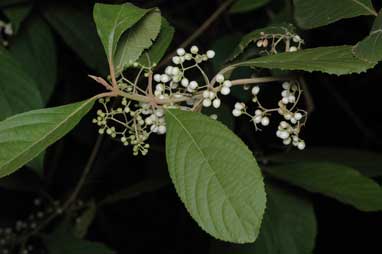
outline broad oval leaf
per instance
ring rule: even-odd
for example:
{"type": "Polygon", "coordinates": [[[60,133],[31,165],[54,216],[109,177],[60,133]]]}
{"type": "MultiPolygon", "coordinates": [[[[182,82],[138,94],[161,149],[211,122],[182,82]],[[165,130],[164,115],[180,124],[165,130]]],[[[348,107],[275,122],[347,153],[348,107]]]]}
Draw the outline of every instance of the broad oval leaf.
{"type": "Polygon", "coordinates": [[[31,111],[8,118],[0,123],[0,178],[10,174],[15,171],[34,158],[48,147],[74,128],[84,115],[90,110],[94,103],[94,99],[88,99],[88,100],[63,106],[31,111]]]}
{"type": "Polygon", "coordinates": [[[307,198],[297,193],[292,193],[289,189],[267,182],[267,208],[264,217],[259,237],[255,243],[249,244],[230,244],[217,241],[213,242],[210,254],[273,254],[277,253],[288,254],[305,254],[312,253],[315,245],[315,239],[317,232],[317,224],[312,202],[307,198]]]}
{"type": "Polygon", "coordinates": [[[382,9],[375,21],[371,32],[369,36],[368,36],[360,42],[356,44],[353,48],[353,53],[359,58],[366,61],[371,62],[377,62],[382,60],[382,9]]]}
{"type": "Polygon", "coordinates": [[[149,65],[147,54],[152,65],[154,63],[159,63],[160,59],[161,60],[172,41],[174,34],[175,30],[169,23],[166,19],[162,17],[161,26],[161,28],[158,36],[156,40],[153,45],[146,51],[147,55],[145,54],[141,55],[141,56],[138,61],[139,62],[145,66],[149,65]]]}
{"type": "Polygon", "coordinates": [[[296,150],[275,154],[265,158],[272,163],[311,162],[324,162],[340,164],[353,168],[362,174],[368,177],[377,177],[382,176],[382,154],[364,150],[334,147],[310,147],[302,151],[296,150]]]}
{"type": "Polygon", "coordinates": [[[166,121],[168,128],[166,140],[166,155],[169,172],[178,194],[192,216],[203,229],[216,238],[226,241],[239,243],[254,242],[258,235],[265,207],[266,199],[263,180],[260,170],[251,152],[239,138],[221,123],[199,113],[171,109],[166,112],[166,121]]]}
{"type": "Polygon", "coordinates": [[[231,13],[240,13],[252,11],[264,6],[270,2],[270,0],[237,0],[232,6],[230,10],[231,13]]]}
{"type": "Polygon", "coordinates": [[[99,36],[103,44],[108,59],[111,59],[116,51],[117,45],[122,35],[126,30],[130,28],[140,20],[149,10],[139,8],[129,3],[125,3],[121,5],[103,4],[99,3],[95,4],[93,14],[99,36]]]}
{"type": "Polygon", "coordinates": [[[123,71],[127,66],[131,65],[131,63],[136,61],[141,55],[144,50],[152,46],[153,42],[157,37],[160,31],[161,25],[161,15],[159,9],[154,9],[148,13],[135,25],[127,32],[122,36],[118,44],[114,60],[117,72],[123,71]]]}
{"type": "Polygon", "coordinates": [[[42,99],[36,83],[23,69],[21,65],[10,55],[8,51],[0,47],[0,121],[15,114],[43,107],[42,99]]]}
{"type": "Polygon", "coordinates": [[[377,64],[375,63],[370,63],[357,58],[352,54],[352,46],[348,46],[340,46],[322,47],[302,50],[295,52],[288,52],[267,56],[257,58],[236,64],[235,66],[248,66],[272,69],[291,70],[298,70],[310,72],[318,71],[330,74],[343,75],[355,73],[360,73],[372,68],[377,64]]]}
{"type": "Polygon", "coordinates": [[[354,17],[362,15],[373,15],[377,16],[377,14],[373,7],[371,0],[302,0],[294,0],[295,10],[295,16],[297,23],[301,28],[308,29],[314,28],[326,25],[337,21],[341,19],[354,17]]]}
{"type": "Polygon", "coordinates": [[[382,188],[374,181],[362,175],[357,171],[349,167],[334,163],[318,162],[307,162],[303,163],[292,163],[273,167],[265,168],[266,172],[271,176],[307,190],[311,192],[318,193],[334,198],[343,203],[349,204],[362,211],[378,211],[382,210],[382,188]]]}
{"type": "Polygon", "coordinates": [[[10,50],[11,54],[15,57],[26,72],[35,80],[45,104],[47,103],[54,89],[57,76],[57,50],[52,31],[47,23],[38,15],[30,17],[17,35],[11,40],[10,50]]]}

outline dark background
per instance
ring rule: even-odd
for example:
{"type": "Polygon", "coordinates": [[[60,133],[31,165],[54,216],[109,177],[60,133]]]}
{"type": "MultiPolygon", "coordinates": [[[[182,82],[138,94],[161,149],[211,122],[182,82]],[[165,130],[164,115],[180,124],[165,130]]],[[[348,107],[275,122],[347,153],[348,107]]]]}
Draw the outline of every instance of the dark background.
{"type": "MultiPolygon", "coordinates": [[[[129,200],[108,206],[98,212],[96,220],[90,230],[89,239],[98,240],[104,242],[121,253],[207,253],[212,238],[202,231],[188,214],[178,198],[172,185],[164,183],[164,187],[129,200]]],[[[372,151],[381,152],[382,144],[382,111],[381,106],[382,65],[363,74],[339,77],[316,73],[304,75],[313,98],[315,108],[302,135],[309,147],[318,147],[359,148],[372,151]]],[[[314,201],[318,224],[318,233],[315,253],[381,253],[382,213],[364,213],[330,199],[317,195],[311,195],[314,201]]],[[[169,183],[163,148],[163,138],[154,138],[154,149],[145,157],[133,157],[130,148],[126,148],[106,137],[91,174],[85,187],[84,199],[92,197],[99,200],[109,194],[141,181],[152,179],[169,183]]],[[[97,135],[96,127],[91,124],[92,112],[83,120],[79,126],[64,139],[49,148],[45,163],[46,168],[44,184],[46,190],[58,199],[70,192],[86,162],[97,135]]],[[[89,97],[103,90],[98,85],[87,78],[87,74],[95,72],[86,67],[76,54],[57,35],[56,40],[59,45],[59,81],[49,106],[61,105],[89,97]]],[[[173,50],[202,23],[219,5],[220,1],[163,0],[153,1],[131,1],[141,7],[158,6],[164,15],[176,29],[175,39],[171,46],[173,50]]],[[[215,41],[228,34],[243,34],[266,25],[270,20],[270,13],[277,13],[285,1],[273,1],[271,6],[247,14],[233,15],[225,14],[216,22],[195,43],[205,50],[212,48],[215,41]]],[[[340,21],[324,27],[307,31],[300,31],[306,42],[305,48],[330,45],[355,44],[369,33],[373,17],[359,17],[340,21]]],[[[254,129],[239,120],[236,126],[237,133],[257,152],[261,150],[262,154],[271,154],[281,149],[272,130],[266,130],[261,133],[255,133],[254,129]]],[[[11,221],[30,212],[33,195],[22,192],[0,191],[0,197],[2,201],[1,213],[11,221]]],[[[91,11],[92,1],[73,1],[65,3],[75,5],[85,11],[91,11]]],[[[377,11],[381,6],[381,1],[374,1],[377,11]]],[[[228,103],[235,102],[231,98],[228,103]]]]}

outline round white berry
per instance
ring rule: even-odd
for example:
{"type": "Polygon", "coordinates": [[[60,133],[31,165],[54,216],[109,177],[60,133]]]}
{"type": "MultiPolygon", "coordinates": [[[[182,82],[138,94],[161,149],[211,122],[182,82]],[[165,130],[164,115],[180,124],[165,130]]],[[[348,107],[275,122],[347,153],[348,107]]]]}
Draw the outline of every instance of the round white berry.
{"type": "Polygon", "coordinates": [[[186,52],[185,51],[183,48],[179,48],[178,50],[177,48],[177,53],[180,57],[181,56],[185,55],[186,52]]]}
{"type": "Polygon", "coordinates": [[[226,80],[223,82],[223,86],[230,87],[232,86],[232,82],[230,80],[226,80]]]}
{"type": "Polygon", "coordinates": [[[262,116],[260,115],[256,115],[253,119],[256,124],[259,124],[262,120],[262,116]]]}
{"type": "Polygon", "coordinates": [[[280,123],[280,127],[284,129],[288,127],[288,123],[284,121],[281,121],[280,123]]]}
{"type": "Polygon", "coordinates": [[[181,60],[179,56],[175,56],[172,58],[172,62],[175,64],[180,64],[181,60]]]}
{"type": "Polygon", "coordinates": [[[230,88],[228,87],[223,86],[220,92],[222,93],[220,94],[226,95],[230,94],[230,88]]]}
{"type": "Polygon", "coordinates": [[[199,48],[198,47],[194,45],[194,46],[191,47],[190,52],[193,54],[197,54],[199,50],[199,48]]]}
{"type": "Polygon", "coordinates": [[[171,75],[172,73],[173,67],[171,66],[167,66],[165,70],[165,72],[167,75],[171,75]]]}
{"type": "Polygon", "coordinates": [[[210,118],[214,120],[217,120],[218,119],[218,115],[214,114],[210,115],[210,118]]]}
{"type": "Polygon", "coordinates": [[[288,139],[284,139],[283,142],[284,145],[288,145],[292,142],[291,138],[286,138],[288,139]]]}
{"type": "Polygon", "coordinates": [[[233,116],[238,117],[243,113],[239,110],[237,108],[236,110],[235,108],[232,112],[233,116]]]}
{"type": "Polygon", "coordinates": [[[301,150],[305,149],[306,146],[304,141],[300,141],[300,143],[299,141],[297,147],[300,151],[301,150]]]}
{"type": "Polygon", "coordinates": [[[192,59],[192,55],[188,53],[184,56],[185,60],[189,60],[188,61],[192,59]]]}
{"type": "Polygon", "coordinates": [[[172,67],[171,75],[174,75],[175,76],[180,74],[180,69],[178,67],[174,67],[173,69],[172,67]]]}
{"type": "Polygon", "coordinates": [[[170,77],[166,74],[162,74],[164,75],[161,75],[161,82],[166,83],[170,81],[170,77]]]}
{"type": "Polygon", "coordinates": [[[244,103],[237,102],[237,104],[236,102],[234,106],[235,108],[236,109],[240,110],[244,109],[245,105],[244,103]]]}
{"type": "Polygon", "coordinates": [[[267,117],[263,117],[261,121],[261,124],[264,126],[268,126],[270,122],[270,119],[267,117]]]}
{"type": "Polygon", "coordinates": [[[208,58],[211,59],[215,57],[215,51],[211,50],[208,50],[207,53],[206,52],[208,58]]]}
{"type": "Polygon", "coordinates": [[[188,87],[193,90],[194,90],[198,87],[198,83],[196,81],[192,81],[190,82],[188,87]]]}
{"type": "Polygon", "coordinates": [[[217,98],[213,100],[213,107],[215,108],[219,108],[221,105],[221,100],[217,98]]]}
{"type": "Polygon", "coordinates": [[[216,74],[216,81],[219,83],[223,83],[225,79],[223,75],[222,74],[218,74],[217,76],[216,74]]]}
{"type": "Polygon", "coordinates": [[[210,99],[207,98],[203,100],[203,106],[206,107],[210,107],[212,103],[210,99]]]}
{"type": "Polygon", "coordinates": [[[183,78],[181,81],[182,86],[187,87],[189,84],[189,80],[187,78],[183,78]]]}
{"type": "Polygon", "coordinates": [[[258,86],[254,86],[251,91],[253,95],[256,95],[254,96],[258,95],[258,94],[260,91],[260,87],[258,86]]]}
{"type": "Polygon", "coordinates": [[[297,112],[296,114],[295,112],[294,118],[298,121],[302,119],[303,115],[301,113],[297,112]]]}
{"type": "Polygon", "coordinates": [[[292,40],[296,43],[300,42],[301,41],[301,37],[299,35],[295,35],[292,40]]]}
{"type": "Polygon", "coordinates": [[[290,89],[291,85],[289,82],[283,82],[282,84],[282,88],[286,90],[290,89]]]}
{"type": "Polygon", "coordinates": [[[212,100],[212,98],[213,100],[216,96],[215,92],[211,91],[209,91],[209,93],[208,98],[212,100]]]}
{"type": "Polygon", "coordinates": [[[294,95],[290,95],[289,97],[288,95],[288,100],[290,103],[294,103],[296,101],[296,97],[294,95]]]}
{"type": "Polygon", "coordinates": [[[204,90],[206,91],[203,91],[203,98],[209,98],[209,94],[210,94],[208,90],[204,90]]]}
{"type": "Polygon", "coordinates": [[[156,82],[160,82],[161,80],[161,75],[159,74],[155,74],[154,77],[154,79],[156,82]]]}
{"type": "Polygon", "coordinates": [[[289,102],[288,97],[283,97],[282,100],[283,105],[284,104],[288,104],[289,102]]]}
{"type": "Polygon", "coordinates": [[[262,110],[258,109],[255,111],[255,115],[262,115],[263,114],[262,110]]]}
{"type": "Polygon", "coordinates": [[[262,47],[263,45],[263,41],[262,40],[258,40],[256,44],[258,48],[259,47],[262,47]]]}
{"type": "Polygon", "coordinates": [[[297,47],[293,46],[289,48],[289,52],[296,52],[298,50],[297,47]]]}
{"type": "Polygon", "coordinates": [[[162,125],[161,124],[158,128],[158,133],[161,134],[165,134],[166,132],[166,126],[162,125]]]}

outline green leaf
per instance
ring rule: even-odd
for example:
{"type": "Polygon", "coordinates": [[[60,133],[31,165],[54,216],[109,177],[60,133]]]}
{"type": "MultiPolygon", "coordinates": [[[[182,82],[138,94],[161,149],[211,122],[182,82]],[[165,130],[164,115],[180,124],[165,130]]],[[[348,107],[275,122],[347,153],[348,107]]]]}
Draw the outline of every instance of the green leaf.
{"type": "Polygon", "coordinates": [[[145,54],[141,55],[140,59],[137,61],[139,62],[145,66],[149,65],[147,57],[148,54],[151,63],[159,63],[159,62],[163,57],[167,50],[170,45],[174,35],[175,29],[170,25],[166,19],[162,17],[161,24],[161,28],[158,36],[152,47],[150,47],[147,51],[147,55],[145,54]]]}
{"type": "Polygon", "coordinates": [[[330,74],[343,75],[354,73],[360,73],[374,67],[377,64],[366,62],[355,57],[352,53],[352,46],[344,46],[321,47],[303,50],[295,52],[287,52],[274,55],[261,57],[236,64],[236,66],[247,66],[272,69],[291,70],[298,70],[310,72],[318,71],[330,74]]]}
{"type": "Polygon", "coordinates": [[[108,69],[105,54],[101,43],[98,37],[95,25],[92,19],[91,13],[87,10],[78,9],[78,5],[71,5],[66,2],[60,1],[48,1],[42,5],[43,13],[48,22],[58,33],[69,47],[91,68],[102,74],[106,74],[108,69]]]}
{"type": "Polygon", "coordinates": [[[13,38],[10,47],[10,52],[15,57],[26,72],[33,78],[34,78],[46,105],[54,89],[57,77],[57,51],[53,35],[51,30],[47,23],[40,17],[36,15],[30,17],[15,38],[13,38]]]}
{"type": "Polygon", "coordinates": [[[59,225],[51,234],[43,236],[43,241],[47,249],[49,254],[111,254],[116,253],[105,245],[100,243],[92,242],[79,239],[73,236],[72,229],[71,225],[65,221],[59,225]]]}
{"type": "Polygon", "coordinates": [[[42,98],[35,82],[23,69],[17,61],[4,49],[0,46],[0,121],[15,114],[43,107],[42,98]]]}
{"type": "Polygon", "coordinates": [[[336,1],[328,0],[294,0],[295,10],[295,16],[297,23],[301,28],[308,29],[314,28],[326,25],[337,21],[341,19],[354,17],[362,15],[377,15],[370,0],[334,0],[336,1]]]}
{"type": "Polygon", "coordinates": [[[216,241],[212,244],[211,254],[273,254],[277,253],[290,254],[302,254],[313,253],[317,228],[313,206],[311,201],[306,198],[291,192],[274,184],[267,184],[267,208],[264,217],[259,237],[254,244],[235,245],[216,241]]]}
{"type": "Polygon", "coordinates": [[[355,45],[353,48],[353,53],[359,58],[365,61],[372,62],[378,62],[382,60],[382,11],[381,11],[375,21],[371,32],[369,36],[368,36],[363,40],[355,45]]]}
{"type": "Polygon", "coordinates": [[[135,25],[126,33],[122,36],[118,44],[115,56],[114,64],[115,64],[117,72],[122,71],[133,62],[135,62],[141,55],[144,50],[152,46],[153,42],[157,37],[160,31],[161,27],[161,15],[159,9],[155,9],[148,13],[135,25]]]}
{"type": "Polygon", "coordinates": [[[80,239],[84,238],[87,234],[89,228],[94,220],[96,215],[97,209],[96,205],[94,201],[90,201],[92,202],[89,202],[88,206],[78,218],[77,218],[74,230],[74,235],[80,239]]]}
{"type": "Polygon", "coordinates": [[[107,197],[102,201],[98,204],[101,206],[111,204],[118,202],[125,201],[136,197],[144,193],[152,192],[162,188],[169,184],[169,180],[167,179],[150,179],[143,181],[133,185],[126,189],[116,193],[112,194],[107,197]]]}
{"type": "Polygon", "coordinates": [[[270,26],[253,31],[245,35],[241,40],[230,57],[229,60],[233,60],[239,56],[251,43],[255,43],[256,42],[262,37],[262,33],[269,34],[279,34],[294,33],[295,28],[293,25],[289,24],[282,24],[280,25],[276,25],[270,26]]]}
{"type": "Polygon", "coordinates": [[[362,211],[380,211],[382,208],[382,188],[374,181],[362,175],[357,171],[349,167],[334,163],[318,162],[306,162],[304,163],[294,163],[266,168],[265,169],[267,173],[271,176],[315,193],[319,193],[333,198],[339,201],[353,206],[362,211]]]}
{"type": "Polygon", "coordinates": [[[34,158],[52,144],[69,132],[73,128],[74,128],[84,115],[90,110],[94,103],[94,99],[88,99],[88,100],[63,106],[31,111],[8,118],[0,123],[0,178],[10,174],[18,169],[34,158]]]}
{"type": "Polygon", "coordinates": [[[270,0],[237,0],[232,6],[230,9],[230,12],[233,13],[241,13],[246,12],[253,11],[261,7],[262,7],[270,2],[270,0]]]}
{"type": "Polygon", "coordinates": [[[171,109],[166,112],[166,121],[168,129],[166,140],[166,157],[170,175],[179,196],[192,216],[203,229],[216,238],[221,240],[239,243],[254,242],[258,236],[266,202],[263,179],[258,166],[251,152],[239,138],[221,123],[199,113],[176,110],[171,109]]]}
{"type": "Polygon", "coordinates": [[[3,11],[6,17],[8,18],[12,25],[12,28],[16,34],[19,30],[20,26],[30,13],[32,8],[32,4],[30,3],[26,3],[24,4],[13,5],[4,9],[3,11]]]}
{"type": "Polygon", "coordinates": [[[140,20],[150,10],[146,9],[142,9],[135,6],[133,4],[127,3],[119,5],[103,4],[97,3],[94,7],[93,17],[97,28],[98,34],[103,44],[108,59],[112,58],[117,48],[117,45],[123,33],[130,28],[140,20]]]}
{"type": "Polygon", "coordinates": [[[324,162],[340,164],[351,167],[358,171],[362,174],[369,177],[375,177],[382,176],[382,154],[368,151],[344,148],[319,147],[321,148],[308,148],[302,151],[298,151],[294,150],[284,153],[276,154],[271,156],[267,156],[266,159],[272,163],[301,162],[324,162]]]}

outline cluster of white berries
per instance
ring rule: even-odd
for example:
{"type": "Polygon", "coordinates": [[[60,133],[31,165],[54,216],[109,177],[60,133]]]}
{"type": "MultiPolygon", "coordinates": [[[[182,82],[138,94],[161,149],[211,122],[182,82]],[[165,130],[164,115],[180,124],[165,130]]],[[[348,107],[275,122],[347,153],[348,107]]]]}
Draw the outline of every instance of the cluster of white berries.
{"type": "MultiPolygon", "coordinates": [[[[11,254],[15,249],[19,249],[17,253],[25,254],[42,253],[41,248],[37,248],[32,239],[27,239],[27,242],[23,242],[20,246],[15,246],[15,244],[19,244],[18,239],[23,239],[32,232],[38,229],[40,225],[44,223],[47,218],[54,214],[60,215],[64,212],[59,201],[54,201],[47,203],[41,198],[37,198],[33,200],[35,211],[28,215],[27,219],[21,220],[17,220],[13,226],[0,228],[0,254],[11,254]]],[[[76,201],[71,208],[74,211],[83,208],[84,204],[82,201],[76,201]]]]}
{"type": "Polygon", "coordinates": [[[301,150],[305,148],[305,142],[298,137],[302,126],[305,125],[307,114],[305,111],[297,109],[296,108],[302,92],[297,81],[285,82],[282,84],[283,90],[281,94],[282,98],[278,103],[279,108],[266,109],[268,108],[263,107],[259,100],[258,96],[260,92],[260,86],[253,86],[251,90],[252,94],[252,101],[256,104],[257,108],[255,110],[253,115],[247,111],[248,108],[245,103],[241,102],[236,103],[232,112],[233,116],[237,117],[244,115],[250,117],[255,126],[256,130],[260,129],[257,125],[266,126],[270,125],[270,116],[272,112],[277,112],[285,119],[280,122],[276,135],[283,140],[283,144],[286,145],[292,144],[301,150]]]}
{"type": "Polygon", "coordinates": [[[11,23],[7,23],[1,20],[0,21],[0,41],[3,46],[8,46],[8,38],[14,34],[13,28],[11,23]]]}
{"type": "Polygon", "coordinates": [[[193,45],[188,52],[182,48],[177,49],[177,55],[172,58],[173,65],[170,65],[165,68],[164,73],[152,73],[152,68],[156,66],[155,62],[150,66],[144,66],[137,62],[131,63],[131,66],[139,69],[138,74],[134,79],[134,82],[129,80],[122,73],[118,80],[118,88],[127,96],[123,96],[119,107],[110,107],[110,98],[98,100],[102,105],[102,109],[97,110],[97,117],[93,119],[93,123],[99,125],[99,134],[107,134],[119,140],[125,145],[133,145],[133,154],[136,155],[140,154],[147,155],[150,145],[146,143],[152,133],[161,135],[166,133],[166,127],[164,115],[166,108],[178,108],[184,110],[200,110],[201,107],[210,107],[219,108],[221,105],[221,100],[218,95],[219,91],[223,95],[228,95],[230,92],[231,82],[225,79],[223,75],[218,73],[215,78],[218,84],[217,88],[210,85],[210,81],[206,74],[200,66],[201,63],[209,60],[215,57],[215,51],[209,50],[205,53],[199,53],[199,48],[193,45]],[[151,102],[143,103],[128,99],[135,96],[151,98],[151,102]],[[147,86],[145,90],[141,88],[138,83],[142,74],[147,78],[147,86]],[[192,71],[193,77],[200,76],[198,80],[194,79],[190,79],[188,73],[192,71]],[[196,70],[201,75],[194,75],[196,70]]]}
{"type": "Polygon", "coordinates": [[[295,52],[301,49],[301,47],[304,43],[303,39],[297,34],[291,32],[287,29],[285,29],[285,33],[276,34],[272,33],[268,34],[269,33],[262,32],[260,33],[261,37],[261,38],[256,41],[256,46],[263,49],[267,52],[273,54],[277,54],[278,52],[278,48],[280,45],[280,43],[284,43],[283,46],[283,51],[288,52],[295,52]]]}
{"type": "MultiPolygon", "coordinates": [[[[162,135],[166,133],[166,125],[164,116],[166,108],[176,108],[188,111],[200,111],[204,107],[220,108],[222,103],[220,96],[230,95],[232,86],[240,84],[227,79],[224,75],[226,70],[220,72],[210,80],[200,64],[215,57],[215,53],[212,49],[200,54],[198,46],[192,46],[188,51],[182,48],[178,49],[172,59],[172,65],[167,66],[162,73],[154,73],[153,69],[157,64],[152,62],[151,66],[145,66],[137,62],[131,63],[131,67],[138,69],[137,74],[134,78],[129,80],[122,73],[116,79],[121,98],[116,107],[111,105],[110,98],[98,99],[102,106],[97,112],[97,117],[92,121],[99,126],[99,133],[109,135],[126,145],[133,145],[133,155],[146,155],[150,146],[147,142],[152,133],[162,135]],[[142,75],[146,81],[142,84],[142,75]]],[[[270,116],[273,111],[278,111],[288,121],[293,125],[297,125],[289,135],[298,137],[299,130],[302,125],[301,120],[306,118],[302,111],[293,112],[299,99],[301,90],[297,84],[283,83],[282,98],[277,109],[266,109],[260,104],[258,97],[260,86],[253,86],[251,90],[253,96],[252,100],[258,107],[253,115],[249,114],[245,103],[236,103],[232,113],[236,117],[243,115],[250,116],[257,130],[259,125],[267,127],[270,123],[270,116]]],[[[261,45],[267,46],[267,35],[263,34],[261,45]]],[[[293,140],[293,144],[302,143],[299,138],[297,141],[293,140]]],[[[247,84],[244,89],[251,89],[247,84]]],[[[290,38],[297,41],[296,36],[290,38]]],[[[210,117],[216,118],[216,114],[210,117]]],[[[303,145],[297,145],[300,149],[303,145]]]]}
{"type": "Polygon", "coordinates": [[[118,138],[126,146],[130,144],[133,145],[133,151],[134,155],[142,154],[143,155],[147,155],[150,145],[145,142],[149,137],[151,133],[165,134],[166,130],[164,122],[164,112],[162,108],[152,109],[148,104],[140,103],[134,103],[123,98],[120,106],[116,108],[109,108],[107,104],[111,102],[109,98],[104,99],[102,98],[98,100],[103,106],[103,110],[100,108],[97,112],[97,118],[93,119],[93,123],[95,123],[100,127],[99,134],[106,134],[114,138],[118,138]]]}

